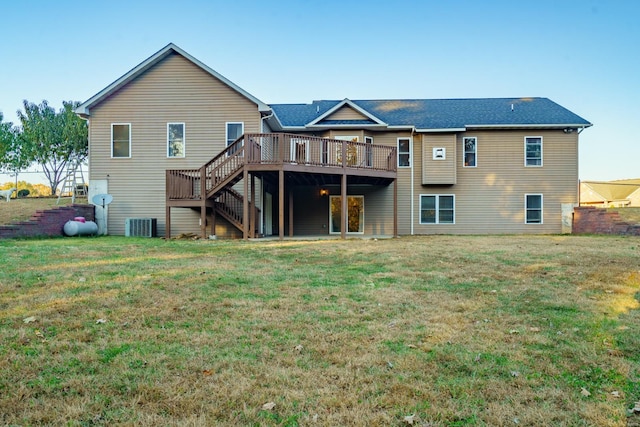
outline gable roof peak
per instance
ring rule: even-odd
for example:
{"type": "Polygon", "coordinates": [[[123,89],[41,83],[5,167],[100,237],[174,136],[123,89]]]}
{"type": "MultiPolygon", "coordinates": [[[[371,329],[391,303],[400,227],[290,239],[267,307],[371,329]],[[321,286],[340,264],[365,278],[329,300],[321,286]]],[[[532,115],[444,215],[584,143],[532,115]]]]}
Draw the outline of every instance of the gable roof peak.
{"type": "Polygon", "coordinates": [[[232,82],[173,43],[168,43],[167,45],[149,57],[125,74],[76,108],[75,112],[81,116],[86,117],[90,116],[90,109],[99,103],[157,64],[169,55],[175,53],[183,57],[215,78],[219,80],[238,93],[256,104],[260,112],[271,112],[270,107],[232,82]]]}

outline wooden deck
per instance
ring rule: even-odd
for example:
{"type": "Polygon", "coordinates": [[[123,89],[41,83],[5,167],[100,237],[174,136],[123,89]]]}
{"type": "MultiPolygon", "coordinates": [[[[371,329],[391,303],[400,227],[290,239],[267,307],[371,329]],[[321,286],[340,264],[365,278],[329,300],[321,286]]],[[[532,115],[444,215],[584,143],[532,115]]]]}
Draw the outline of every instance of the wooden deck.
{"type": "MultiPolygon", "coordinates": [[[[322,184],[328,182],[341,183],[343,200],[346,204],[346,189],[347,177],[358,182],[376,185],[389,185],[395,182],[397,173],[396,148],[392,147],[292,134],[269,133],[265,134],[245,134],[208,162],[198,169],[174,169],[166,171],[167,234],[170,235],[170,207],[201,208],[201,224],[206,224],[206,207],[215,215],[217,210],[224,215],[243,219],[234,226],[242,227],[245,238],[256,237],[255,218],[259,213],[252,205],[255,192],[255,176],[277,175],[280,186],[280,199],[284,193],[283,182],[285,173],[295,176],[298,182],[322,184]],[[232,212],[231,208],[223,205],[223,195],[228,194],[232,186],[244,179],[244,194],[251,197],[234,194],[234,199],[242,198],[243,212],[232,212]]],[[[284,211],[284,201],[280,200],[280,212],[284,211]]],[[[207,234],[203,226],[203,236],[207,234]]],[[[279,228],[281,234],[284,227],[279,228]]]]}

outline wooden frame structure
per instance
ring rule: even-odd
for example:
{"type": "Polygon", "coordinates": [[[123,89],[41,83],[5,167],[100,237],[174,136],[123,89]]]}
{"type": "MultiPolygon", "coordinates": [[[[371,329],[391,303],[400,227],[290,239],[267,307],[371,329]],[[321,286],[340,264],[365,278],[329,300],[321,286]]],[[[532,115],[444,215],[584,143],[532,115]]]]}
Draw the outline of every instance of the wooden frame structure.
{"type": "MultiPolygon", "coordinates": [[[[206,238],[207,211],[210,212],[211,235],[215,235],[216,216],[220,215],[243,232],[243,239],[258,237],[256,221],[261,213],[255,205],[256,195],[256,177],[277,186],[278,202],[278,230],[280,239],[284,238],[285,222],[285,197],[288,193],[289,219],[289,235],[293,237],[293,193],[285,188],[285,180],[307,184],[339,184],[342,199],[341,224],[346,223],[347,207],[347,189],[349,182],[383,186],[394,184],[394,207],[393,234],[397,237],[397,162],[396,147],[376,145],[296,134],[274,133],[244,134],[215,157],[198,169],[172,169],[166,171],[166,237],[171,237],[171,209],[177,207],[199,209],[202,236],[206,238]],[[242,194],[232,188],[242,181],[242,194]]],[[[346,228],[344,224],[341,228],[341,237],[346,238],[346,228]]]]}

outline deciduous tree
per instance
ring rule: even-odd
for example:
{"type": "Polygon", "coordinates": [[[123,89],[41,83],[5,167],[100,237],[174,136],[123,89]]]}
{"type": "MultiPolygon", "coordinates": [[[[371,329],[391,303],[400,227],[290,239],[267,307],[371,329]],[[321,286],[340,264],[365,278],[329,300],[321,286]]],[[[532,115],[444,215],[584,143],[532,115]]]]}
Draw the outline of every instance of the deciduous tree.
{"type": "Polygon", "coordinates": [[[3,122],[3,116],[0,111],[0,171],[15,177],[17,187],[18,174],[24,169],[28,167],[30,163],[29,158],[22,145],[20,129],[16,127],[10,122],[3,122]]]}
{"type": "Polygon", "coordinates": [[[45,176],[49,182],[52,195],[55,195],[58,186],[64,178],[69,162],[80,163],[86,159],[88,151],[87,123],[75,114],[73,110],[80,103],[76,102],[63,102],[63,108],[56,112],[45,99],[39,105],[23,100],[24,112],[19,110],[17,113],[22,125],[22,144],[31,159],[41,167],[45,176]]]}

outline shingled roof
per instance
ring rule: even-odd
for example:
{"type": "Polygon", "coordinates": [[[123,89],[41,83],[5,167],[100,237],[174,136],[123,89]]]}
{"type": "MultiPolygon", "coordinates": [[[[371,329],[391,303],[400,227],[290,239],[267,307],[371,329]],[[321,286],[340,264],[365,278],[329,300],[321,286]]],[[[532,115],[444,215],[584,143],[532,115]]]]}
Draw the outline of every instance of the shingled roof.
{"type": "Polygon", "coordinates": [[[339,125],[361,125],[366,123],[379,126],[382,124],[391,127],[412,127],[418,130],[461,130],[469,128],[492,127],[590,127],[591,123],[547,98],[480,98],[476,99],[435,99],[371,100],[315,101],[310,104],[270,104],[271,107],[284,129],[293,128],[317,127],[322,124],[329,126],[337,123],[331,123],[331,112],[346,103],[357,108],[368,115],[371,120],[340,120],[339,125]],[[323,122],[318,119],[327,114],[327,121],[323,122]]]}

